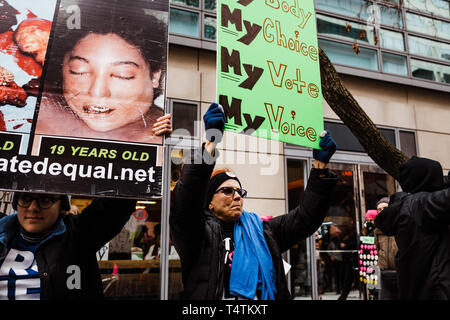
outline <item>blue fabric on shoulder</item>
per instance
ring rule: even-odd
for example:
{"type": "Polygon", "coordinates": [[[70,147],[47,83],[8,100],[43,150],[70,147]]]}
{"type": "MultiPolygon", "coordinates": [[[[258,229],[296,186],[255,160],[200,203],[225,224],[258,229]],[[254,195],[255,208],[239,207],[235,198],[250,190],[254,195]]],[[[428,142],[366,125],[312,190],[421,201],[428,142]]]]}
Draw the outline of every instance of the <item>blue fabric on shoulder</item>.
{"type": "Polygon", "coordinates": [[[261,219],[257,214],[243,211],[239,221],[235,223],[234,234],[235,250],[233,254],[233,259],[230,278],[230,293],[234,295],[250,299],[254,299],[257,291],[261,291],[261,300],[274,300],[276,291],[276,274],[271,255],[263,234],[263,225],[261,219]]]}

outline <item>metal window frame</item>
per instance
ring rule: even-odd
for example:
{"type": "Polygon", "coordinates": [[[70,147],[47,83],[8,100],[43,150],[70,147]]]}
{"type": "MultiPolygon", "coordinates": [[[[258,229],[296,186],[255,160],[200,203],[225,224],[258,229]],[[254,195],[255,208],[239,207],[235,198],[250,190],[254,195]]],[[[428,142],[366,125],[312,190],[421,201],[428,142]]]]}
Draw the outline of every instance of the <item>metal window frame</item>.
{"type": "Polygon", "coordinates": [[[398,144],[397,148],[402,151],[401,147],[400,132],[413,133],[414,135],[415,150],[417,155],[419,155],[419,148],[417,131],[415,130],[399,128],[395,131],[398,133],[398,144]]]}
{"type": "MultiPolygon", "coordinates": [[[[360,48],[362,48],[370,50],[375,51],[377,59],[377,70],[347,65],[346,66],[353,68],[362,70],[366,70],[379,73],[382,73],[380,66],[379,52],[379,48],[376,47],[376,46],[357,43],[360,48]]],[[[338,39],[329,36],[319,35],[318,36],[318,40],[323,40],[352,46],[355,42],[349,41],[350,40],[338,39]]],[[[349,51],[349,56],[354,53],[353,51],[349,51]]],[[[334,66],[340,64],[334,63],[333,63],[334,66]]]]}
{"type": "Polygon", "coordinates": [[[207,13],[209,13],[213,15],[217,14],[216,13],[217,7],[217,0],[215,0],[216,4],[216,8],[214,10],[206,9],[205,6],[205,0],[201,0],[202,4],[201,8],[203,8],[201,9],[207,13]]]}
{"type": "Polygon", "coordinates": [[[199,36],[191,36],[174,32],[170,32],[171,35],[180,36],[185,37],[191,39],[201,39],[202,34],[201,30],[203,29],[201,27],[202,23],[202,12],[201,10],[185,6],[177,5],[173,5],[171,4],[169,8],[169,26],[170,24],[170,9],[174,9],[186,12],[195,13],[197,14],[199,18],[197,26],[199,31],[199,36]]]}
{"type": "Polygon", "coordinates": [[[196,120],[196,126],[194,126],[194,137],[178,136],[171,133],[170,137],[165,138],[165,144],[177,147],[188,148],[198,147],[200,145],[201,135],[201,124],[200,120],[201,112],[201,102],[197,101],[175,98],[167,98],[167,102],[168,110],[167,112],[173,114],[173,106],[174,102],[177,103],[182,103],[189,104],[194,106],[195,104],[197,111],[196,120]]]}
{"type": "Polygon", "coordinates": [[[185,5],[178,3],[173,3],[171,2],[173,1],[169,0],[169,3],[170,7],[176,7],[185,8],[201,10],[202,7],[203,9],[203,4],[204,0],[199,0],[199,6],[197,7],[186,5],[185,5]]]}
{"type": "MultiPolygon", "coordinates": [[[[207,11],[203,11],[205,12],[202,12],[202,41],[210,42],[215,48],[216,44],[216,39],[214,39],[206,38],[205,33],[205,24],[206,16],[212,17],[216,19],[216,23],[217,21],[217,16],[207,11]]],[[[217,27],[216,29],[216,37],[217,35],[217,27]]]]}
{"type": "Polygon", "coordinates": [[[186,6],[179,4],[174,4],[170,3],[170,8],[178,9],[179,10],[197,13],[199,17],[198,21],[199,35],[195,37],[172,32],[169,33],[169,42],[172,43],[181,45],[186,46],[199,48],[214,51],[216,50],[216,40],[205,38],[204,33],[204,27],[205,15],[213,16],[217,17],[215,11],[205,9],[204,0],[200,0],[198,8],[186,6]]]}

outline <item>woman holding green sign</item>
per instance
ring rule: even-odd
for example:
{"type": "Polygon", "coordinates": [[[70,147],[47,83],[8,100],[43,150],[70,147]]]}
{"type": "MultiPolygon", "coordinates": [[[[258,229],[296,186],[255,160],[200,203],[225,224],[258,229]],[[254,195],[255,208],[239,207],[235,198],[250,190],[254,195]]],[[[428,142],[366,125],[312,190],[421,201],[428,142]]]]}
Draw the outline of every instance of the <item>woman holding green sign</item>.
{"type": "Polygon", "coordinates": [[[184,165],[181,177],[174,190],[174,206],[170,216],[170,224],[172,240],[181,260],[184,289],[181,299],[199,299],[203,300],[224,299],[274,300],[291,298],[288,288],[281,254],[299,241],[308,237],[320,226],[328,209],[332,193],[338,178],[325,167],[336,149],[336,145],[327,132],[320,142],[322,150],[313,150],[315,168],[311,171],[302,203],[290,212],[265,221],[261,220],[257,214],[245,211],[243,207],[247,193],[238,177],[227,169],[213,171],[217,155],[216,144],[220,142],[224,130],[225,118],[222,107],[213,103],[203,117],[205,125],[207,141],[203,144],[200,157],[204,161],[194,161],[184,165]]]}

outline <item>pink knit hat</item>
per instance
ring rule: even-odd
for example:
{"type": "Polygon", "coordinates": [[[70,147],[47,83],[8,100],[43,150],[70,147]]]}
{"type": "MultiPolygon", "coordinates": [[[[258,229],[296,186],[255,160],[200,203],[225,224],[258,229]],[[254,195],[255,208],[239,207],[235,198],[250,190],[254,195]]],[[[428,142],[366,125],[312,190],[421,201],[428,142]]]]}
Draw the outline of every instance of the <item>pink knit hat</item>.
{"type": "Polygon", "coordinates": [[[366,221],[368,219],[375,219],[378,213],[378,212],[379,211],[371,209],[373,210],[367,210],[366,215],[365,213],[365,217],[366,221]]]}

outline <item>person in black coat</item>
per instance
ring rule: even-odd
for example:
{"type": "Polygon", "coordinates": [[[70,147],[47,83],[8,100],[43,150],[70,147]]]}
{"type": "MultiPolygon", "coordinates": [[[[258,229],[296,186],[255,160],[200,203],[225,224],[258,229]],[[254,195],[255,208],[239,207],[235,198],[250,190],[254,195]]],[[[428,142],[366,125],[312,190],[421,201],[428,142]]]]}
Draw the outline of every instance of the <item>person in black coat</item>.
{"type": "Polygon", "coordinates": [[[336,145],[327,133],[321,140],[322,150],[314,150],[315,166],[311,171],[302,202],[299,206],[286,214],[262,221],[257,214],[243,210],[244,199],[247,193],[237,176],[228,170],[213,171],[218,152],[215,147],[222,137],[225,119],[221,106],[212,104],[204,116],[207,142],[193,156],[192,161],[183,166],[181,177],[173,191],[173,206],[169,220],[172,239],[181,261],[184,290],[181,294],[181,299],[209,300],[232,299],[254,299],[265,300],[292,299],[288,288],[281,254],[299,241],[313,234],[321,225],[329,207],[331,195],[337,182],[337,176],[330,172],[326,165],[336,149],[336,145]]]}
{"type": "Polygon", "coordinates": [[[12,206],[17,212],[0,220],[0,300],[8,299],[12,300],[25,299],[49,300],[58,299],[103,299],[103,289],[95,253],[106,243],[119,233],[135,209],[136,201],[125,199],[96,199],[78,215],[66,214],[70,209],[70,202],[66,195],[23,193],[16,192],[13,197],[12,206]]]}
{"type": "Polygon", "coordinates": [[[411,300],[422,299],[429,299],[450,300],[450,192],[449,185],[444,183],[443,171],[439,162],[429,159],[414,156],[401,165],[400,170],[399,182],[403,191],[391,196],[389,206],[379,213],[375,220],[375,225],[389,236],[394,236],[398,247],[398,251],[395,258],[395,262],[398,278],[399,298],[411,300]]]}

